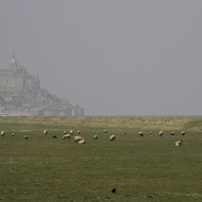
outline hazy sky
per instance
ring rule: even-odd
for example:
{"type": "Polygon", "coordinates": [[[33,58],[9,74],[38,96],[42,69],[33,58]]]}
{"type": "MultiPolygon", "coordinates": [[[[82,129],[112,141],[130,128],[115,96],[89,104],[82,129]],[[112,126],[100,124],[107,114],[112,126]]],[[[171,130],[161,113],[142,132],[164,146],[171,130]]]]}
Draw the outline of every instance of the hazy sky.
{"type": "Polygon", "coordinates": [[[202,0],[35,0],[31,1],[23,0],[0,0],[0,69],[8,68],[14,50],[15,56],[18,64],[24,66],[30,74],[38,74],[41,82],[41,88],[46,89],[51,93],[66,99],[73,104],[78,104],[85,108],[85,115],[187,115],[202,115],[202,0]]]}

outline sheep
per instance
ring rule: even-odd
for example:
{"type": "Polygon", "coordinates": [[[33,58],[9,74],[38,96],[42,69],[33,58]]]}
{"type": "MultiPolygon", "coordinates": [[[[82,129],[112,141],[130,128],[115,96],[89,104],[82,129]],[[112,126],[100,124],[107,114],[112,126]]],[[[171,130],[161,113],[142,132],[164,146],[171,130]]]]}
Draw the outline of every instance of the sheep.
{"type": "Polygon", "coordinates": [[[161,136],[163,135],[163,131],[159,131],[158,135],[161,136]]]}
{"type": "Polygon", "coordinates": [[[64,131],[63,133],[64,135],[67,134],[67,131],[64,131]]]}
{"type": "Polygon", "coordinates": [[[175,142],[175,146],[181,146],[183,141],[184,140],[180,140],[175,142]]]}
{"type": "Polygon", "coordinates": [[[13,131],[12,136],[15,136],[15,133],[13,131]]]}
{"type": "Polygon", "coordinates": [[[4,136],[5,134],[5,132],[3,131],[1,131],[1,136],[4,136]]]}
{"type": "Polygon", "coordinates": [[[181,135],[184,136],[185,134],[184,130],[183,132],[182,130],[181,135]]]}
{"type": "Polygon", "coordinates": [[[53,139],[57,139],[57,136],[55,135],[52,136],[53,139]]]}
{"type": "Polygon", "coordinates": [[[70,135],[73,135],[74,131],[72,130],[69,131],[70,135]]]}
{"type": "Polygon", "coordinates": [[[1,136],[4,136],[5,134],[5,132],[3,131],[1,131],[1,136]]]}
{"type": "Polygon", "coordinates": [[[71,134],[70,136],[70,134],[66,134],[62,136],[62,140],[66,139],[70,139],[71,134]]]}
{"type": "Polygon", "coordinates": [[[94,137],[94,139],[98,139],[98,135],[94,135],[93,139],[94,137]]]}
{"type": "Polygon", "coordinates": [[[28,136],[26,135],[25,134],[24,139],[28,139],[28,136]]]}
{"type": "Polygon", "coordinates": [[[83,139],[81,140],[80,141],[79,139],[78,144],[85,144],[85,140],[83,139]]]}
{"type": "Polygon", "coordinates": [[[103,133],[108,133],[108,131],[107,130],[103,130],[103,133]]]}
{"type": "Polygon", "coordinates": [[[140,131],[138,134],[139,134],[139,136],[143,137],[143,132],[140,131]]]}
{"type": "Polygon", "coordinates": [[[116,139],[116,136],[115,135],[111,135],[110,137],[110,141],[112,141],[116,139]]]}
{"type": "Polygon", "coordinates": [[[175,135],[175,132],[171,131],[173,132],[170,132],[170,135],[173,136],[175,135]]]}
{"type": "Polygon", "coordinates": [[[152,134],[152,131],[150,131],[149,134],[152,134]]]}
{"type": "Polygon", "coordinates": [[[84,137],[79,136],[75,136],[74,139],[74,143],[79,141],[84,139],[82,138],[84,137]]]}
{"type": "Polygon", "coordinates": [[[48,130],[44,130],[43,132],[45,136],[46,135],[48,134],[48,130]]]}

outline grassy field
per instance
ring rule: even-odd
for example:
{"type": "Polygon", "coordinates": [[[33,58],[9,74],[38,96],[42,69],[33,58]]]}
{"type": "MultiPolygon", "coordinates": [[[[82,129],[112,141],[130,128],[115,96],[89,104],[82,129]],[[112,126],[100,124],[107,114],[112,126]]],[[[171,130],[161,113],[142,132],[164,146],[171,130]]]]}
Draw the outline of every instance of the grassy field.
{"type": "Polygon", "coordinates": [[[43,201],[54,202],[58,201],[77,202],[87,201],[86,202],[115,201],[119,202],[170,201],[175,202],[202,201],[202,121],[201,117],[0,117],[0,130],[5,131],[5,135],[0,138],[0,201],[43,201]],[[73,135],[70,140],[62,140],[63,131],[68,131],[71,129],[75,131],[81,130],[81,135],[86,139],[86,144],[80,145],[73,142],[73,135]],[[180,147],[175,147],[174,142],[183,138],[183,145],[180,147]],[[109,136],[114,133],[117,138],[115,141],[109,141],[109,136]],[[157,136],[160,130],[165,131],[162,137],[157,136]],[[43,135],[44,128],[49,131],[48,135],[43,135]],[[144,133],[143,138],[138,135],[139,131],[144,133]],[[175,136],[168,135],[172,131],[176,132],[175,136]],[[112,188],[116,188],[116,193],[111,193],[112,188]],[[186,135],[182,136],[180,131],[185,131],[186,135]],[[98,135],[98,139],[94,140],[93,135],[98,135]],[[56,135],[58,139],[52,139],[52,135],[56,135]],[[29,136],[27,140],[23,139],[25,135],[29,136]],[[102,133],[105,128],[109,133],[102,133]],[[15,132],[15,136],[11,136],[12,132],[15,132]],[[148,133],[152,130],[152,134],[148,133]]]}

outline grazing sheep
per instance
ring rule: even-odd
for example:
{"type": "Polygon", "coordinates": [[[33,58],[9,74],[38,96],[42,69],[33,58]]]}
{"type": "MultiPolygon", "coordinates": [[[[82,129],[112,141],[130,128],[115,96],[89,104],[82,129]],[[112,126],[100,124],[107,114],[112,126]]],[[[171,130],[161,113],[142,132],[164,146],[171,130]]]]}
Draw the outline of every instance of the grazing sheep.
{"type": "Polygon", "coordinates": [[[171,131],[173,132],[170,132],[170,135],[173,136],[175,135],[175,132],[171,131]]]}
{"type": "Polygon", "coordinates": [[[126,134],[126,132],[122,132],[122,134],[126,134]]]}
{"type": "Polygon", "coordinates": [[[116,136],[115,135],[111,135],[110,137],[110,141],[112,141],[116,139],[116,136]]]}
{"type": "Polygon", "coordinates": [[[98,135],[94,135],[93,139],[94,137],[94,139],[98,139],[98,135]]]}
{"type": "Polygon", "coordinates": [[[79,141],[84,139],[82,138],[84,137],[79,136],[75,136],[74,139],[74,143],[79,141]]]}
{"type": "Polygon", "coordinates": [[[52,136],[53,139],[57,139],[57,136],[55,135],[52,136]]]}
{"type": "Polygon", "coordinates": [[[13,131],[12,136],[15,136],[15,133],[13,131]]]}
{"type": "Polygon", "coordinates": [[[159,131],[158,135],[161,136],[163,135],[163,131],[159,131]]]}
{"type": "Polygon", "coordinates": [[[69,131],[70,135],[73,135],[74,131],[72,130],[69,131]]]}
{"type": "Polygon", "coordinates": [[[78,131],[77,130],[77,134],[80,134],[82,132],[78,131]]]}
{"type": "Polygon", "coordinates": [[[149,134],[152,134],[152,131],[150,131],[149,134]]]}
{"type": "Polygon", "coordinates": [[[78,144],[85,144],[85,140],[83,139],[81,140],[80,141],[79,139],[78,144]]]}
{"type": "Polygon", "coordinates": [[[108,131],[107,130],[103,130],[103,133],[108,133],[108,131]]]}
{"type": "Polygon", "coordinates": [[[70,136],[70,134],[66,134],[62,136],[62,140],[66,139],[70,139],[71,134],[70,136]]]}
{"type": "Polygon", "coordinates": [[[139,134],[139,136],[143,137],[143,132],[140,131],[138,134],[139,134]]]}
{"type": "Polygon", "coordinates": [[[181,135],[183,135],[184,137],[185,133],[184,130],[183,132],[182,130],[181,135]]]}
{"type": "Polygon", "coordinates": [[[175,142],[175,146],[181,146],[183,141],[184,140],[180,140],[175,142]]]}
{"type": "Polygon", "coordinates": [[[63,133],[64,135],[67,134],[67,131],[64,131],[63,133]]]}
{"type": "Polygon", "coordinates": [[[1,131],[1,136],[4,136],[5,134],[5,132],[3,131],[1,131]]]}
{"type": "Polygon", "coordinates": [[[28,136],[26,135],[25,134],[24,139],[28,139],[28,136]]]}
{"type": "Polygon", "coordinates": [[[44,135],[46,135],[48,134],[48,130],[44,130],[43,134],[44,132],[44,135]]]}

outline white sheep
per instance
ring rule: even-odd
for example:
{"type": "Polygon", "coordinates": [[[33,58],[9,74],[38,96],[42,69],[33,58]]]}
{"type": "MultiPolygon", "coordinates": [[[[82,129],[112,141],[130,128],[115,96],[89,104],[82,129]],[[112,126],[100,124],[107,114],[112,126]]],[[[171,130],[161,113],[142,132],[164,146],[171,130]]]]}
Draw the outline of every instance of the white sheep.
{"type": "Polygon", "coordinates": [[[184,140],[180,140],[175,142],[175,146],[181,146],[183,141],[184,140]]]}
{"type": "Polygon", "coordinates": [[[69,131],[70,135],[73,135],[74,131],[72,130],[69,131]]]}
{"type": "Polygon", "coordinates": [[[158,135],[161,136],[163,135],[163,131],[159,131],[158,135]]]}
{"type": "Polygon", "coordinates": [[[93,139],[94,137],[94,139],[98,139],[98,135],[94,135],[93,139]]]}
{"type": "Polygon", "coordinates": [[[74,139],[74,143],[84,139],[83,137],[79,136],[75,136],[74,139]]]}
{"type": "Polygon", "coordinates": [[[175,132],[171,131],[170,134],[172,136],[176,135],[175,134],[175,132]]]}
{"type": "Polygon", "coordinates": [[[108,133],[108,131],[107,130],[103,130],[103,133],[108,133]]]}
{"type": "Polygon", "coordinates": [[[66,134],[62,136],[62,140],[66,139],[70,139],[71,134],[70,136],[70,134],[66,134]]]}
{"type": "Polygon", "coordinates": [[[81,140],[80,141],[79,139],[78,144],[85,144],[85,140],[83,139],[81,140]]]}
{"type": "Polygon", "coordinates": [[[48,130],[44,130],[43,132],[45,136],[46,135],[48,134],[48,130]]]}
{"type": "Polygon", "coordinates": [[[77,134],[80,134],[82,132],[78,131],[77,130],[77,134]]]}
{"type": "Polygon", "coordinates": [[[25,134],[24,139],[28,139],[28,136],[26,135],[25,134]]]}
{"type": "Polygon", "coordinates": [[[183,132],[182,130],[181,135],[183,135],[184,137],[185,133],[184,130],[183,132]]]}
{"type": "Polygon", "coordinates": [[[1,131],[1,136],[4,136],[5,135],[5,131],[1,131]]]}
{"type": "Polygon", "coordinates": [[[110,137],[110,141],[112,141],[116,139],[116,136],[115,135],[111,135],[110,137]]]}
{"type": "Polygon", "coordinates": [[[12,136],[15,136],[15,133],[13,131],[12,136]]]}
{"type": "Polygon", "coordinates": [[[143,132],[140,131],[138,134],[140,134],[138,135],[142,137],[143,136],[143,132]]]}

